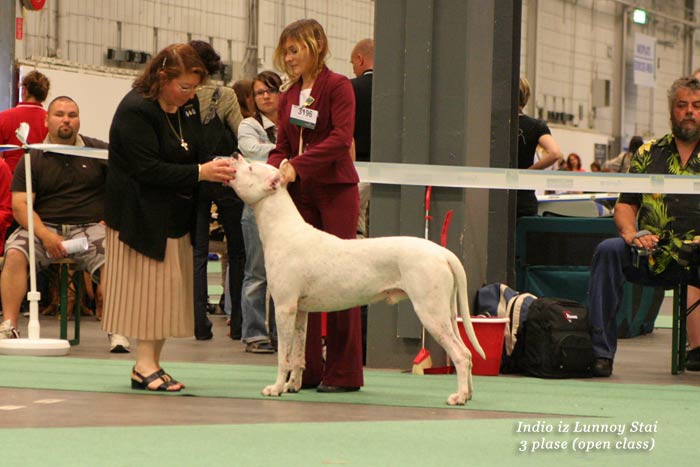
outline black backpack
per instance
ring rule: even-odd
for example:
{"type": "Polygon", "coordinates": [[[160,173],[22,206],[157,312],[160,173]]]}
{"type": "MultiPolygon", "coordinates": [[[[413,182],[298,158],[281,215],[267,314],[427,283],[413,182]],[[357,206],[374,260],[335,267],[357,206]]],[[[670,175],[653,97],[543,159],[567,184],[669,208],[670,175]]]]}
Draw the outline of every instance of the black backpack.
{"type": "Polygon", "coordinates": [[[590,377],[594,359],[590,334],[588,311],[582,304],[571,300],[551,298],[541,298],[534,301],[529,307],[527,318],[521,326],[517,342],[513,351],[512,357],[518,369],[528,375],[544,378],[590,377]]]}
{"type": "Polygon", "coordinates": [[[211,160],[216,156],[226,157],[230,156],[237,151],[237,139],[234,133],[235,129],[229,129],[227,124],[217,113],[218,104],[221,97],[221,89],[218,85],[211,98],[210,104],[206,110],[206,114],[202,123],[202,131],[203,135],[202,140],[204,144],[204,152],[205,156],[203,160],[207,161],[211,160]]]}

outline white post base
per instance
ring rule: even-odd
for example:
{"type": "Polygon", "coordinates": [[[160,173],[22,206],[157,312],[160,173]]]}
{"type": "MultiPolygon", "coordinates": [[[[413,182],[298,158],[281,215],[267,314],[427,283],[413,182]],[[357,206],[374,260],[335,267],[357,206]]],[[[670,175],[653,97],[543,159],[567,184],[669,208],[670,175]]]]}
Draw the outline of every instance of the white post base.
{"type": "Polygon", "coordinates": [[[52,339],[27,339],[21,338],[19,339],[4,339],[0,340],[0,355],[44,356],[62,356],[68,354],[70,347],[68,340],[52,339]]]}

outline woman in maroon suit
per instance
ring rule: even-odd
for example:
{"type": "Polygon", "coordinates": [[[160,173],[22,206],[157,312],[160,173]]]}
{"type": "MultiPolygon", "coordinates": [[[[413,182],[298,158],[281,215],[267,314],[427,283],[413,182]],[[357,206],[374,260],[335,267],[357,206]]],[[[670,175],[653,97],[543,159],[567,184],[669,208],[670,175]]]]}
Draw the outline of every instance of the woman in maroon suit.
{"type": "MultiPolygon", "coordinates": [[[[355,239],[359,210],[358,178],[350,153],[354,129],[355,100],[352,85],[346,77],[330,71],[324,63],[328,52],[328,41],[322,26],[314,19],[303,19],[290,24],[282,32],[275,54],[275,65],[290,77],[280,100],[278,115],[278,136],[276,148],[270,152],[268,163],[279,167],[283,159],[290,159],[281,174],[296,205],[304,219],[313,226],[344,239],[355,239]]],[[[317,387],[318,392],[345,392],[358,390],[363,384],[362,360],[361,321],[360,308],[328,314],[325,364],[322,355],[321,323],[320,314],[310,313],[308,319],[306,350],[306,368],[303,375],[302,387],[317,387]]]]}

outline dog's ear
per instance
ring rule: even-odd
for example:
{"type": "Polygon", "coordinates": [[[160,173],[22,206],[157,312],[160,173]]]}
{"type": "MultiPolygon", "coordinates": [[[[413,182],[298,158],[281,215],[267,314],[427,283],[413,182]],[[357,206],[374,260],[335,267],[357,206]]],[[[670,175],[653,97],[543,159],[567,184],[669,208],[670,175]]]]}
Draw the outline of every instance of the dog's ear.
{"type": "MultiPolygon", "coordinates": [[[[279,171],[280,173],[283,172],[284,169],[289,163],[288,159],[283,159],[279,167],[279,171]]],[[[287,184],[287,182],[283,180],[281,180],[280,183],[282,186],[286,186],[287,184]]]]}
{"type": "Polygon", "coordinates": [[[268,177],[267,182],[266,189],[269,191],[275,191],[281,184],[281,177],[278,171],[276,171],[268,177]]]}

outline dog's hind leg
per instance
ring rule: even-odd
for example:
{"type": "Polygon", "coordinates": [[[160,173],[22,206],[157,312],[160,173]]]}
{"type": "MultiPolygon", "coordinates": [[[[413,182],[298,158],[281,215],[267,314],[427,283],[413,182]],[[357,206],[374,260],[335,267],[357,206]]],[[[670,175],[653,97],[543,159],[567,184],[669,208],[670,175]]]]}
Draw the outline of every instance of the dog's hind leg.
{"type": "Polygon", "coordinates": [[[263,389],[262,394],[266,396],[280,396],[286,388],[286,384],[289,373],[293,368],[292,359],[295,319],[297,312],[297,306],[295,301],[293,305],[279,304],[276,303],[275,314],[278,336],[278,367],[277,378],[274,384],[267,386],[263,389]]]}
{"type": "Polygon", "coordinates": [[[440,303],[420,304],[414,303],[414,308],[426,330],[431,334],[447,353],[455,366],[458,383],[457,392],[450,395],[447,400],[448,405],[464,405],[471,397],[471,375],[472,359],[471,354],[459,336],[455,335],[449,313],[449,303],[439,304],[440,303]]]}
{"type": "MultiPolygon", "coordinates": [[[[462,340],[458,330],[456,318],[452,320],[453,327],[453,335],[458,339],[459,345],[464,347],[468,355],[468,365],[466,371],[467,376],[466,381],[467,391],[468,395],[467,400],[471,400],[473,393],[472,366],[473,368],[472,362],[473,356],[462,340]]],[[[455,369],[459,368],[455,363],[455,369]]],[[[458,377],[458,382],[462,380],[458,377]]],[[[481,358],[479,355],[475,358],[481,358]]],[[[465,365],[462,365],[463,370],[465,365]]]]}
{"type": "Polygon", "coordinates": [[[460,337],[453,334],[448,339],[454,344],[451,346],[445,345],[444,347],[452,359],[455,366],[457,376],[458,384],[457,392],[448,396],[447,404],[452,405],[463,405],[469,400],[471,400],[473,392],[472,387],[472,354],[462,341],[460,337]],[[452,348],[453,352],[448,351],[452,348]]]}
{"type": "Polygon", "coordinates": [[[290,356],[291,372],[288,380],[285,386],[285,392],[298,392],[301,388],[303,371],[305,368],[305,344],[307,332],[308,313],[304,311],[298,310],[296,314],[291,354],[290,356]]]}

